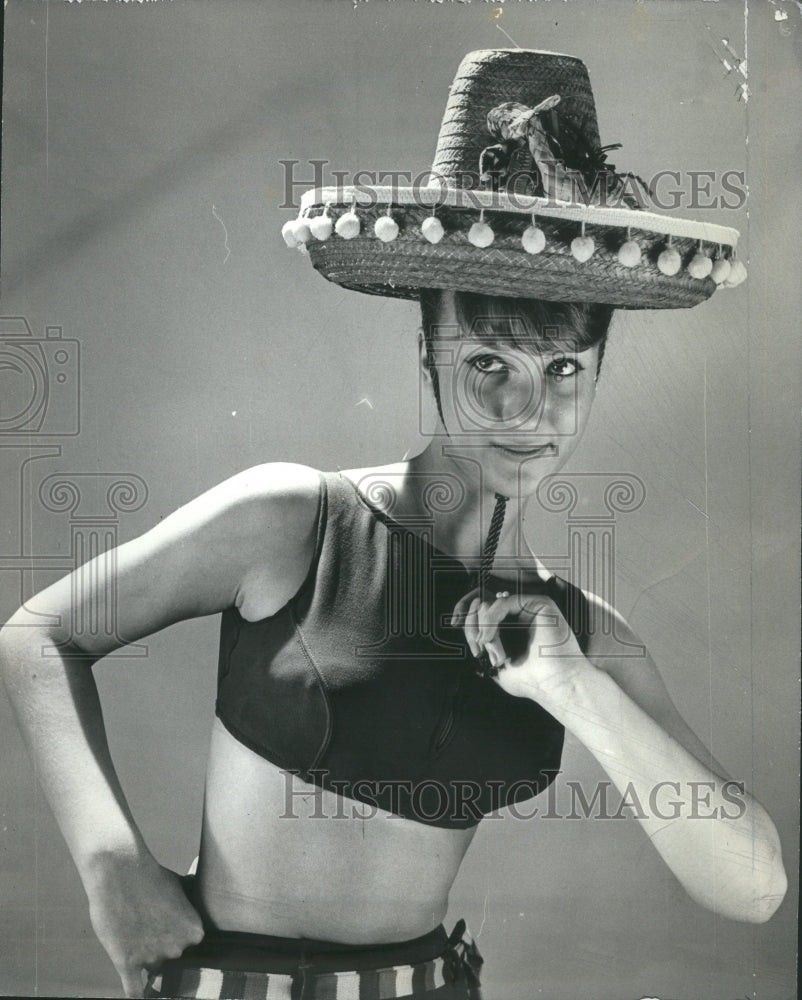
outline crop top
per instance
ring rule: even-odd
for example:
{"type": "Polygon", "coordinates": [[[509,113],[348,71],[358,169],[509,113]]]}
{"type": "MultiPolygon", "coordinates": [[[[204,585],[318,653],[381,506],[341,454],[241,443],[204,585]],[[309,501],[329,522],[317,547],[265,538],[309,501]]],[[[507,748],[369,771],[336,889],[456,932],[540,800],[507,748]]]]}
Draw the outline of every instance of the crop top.
{"type": "MultiPolygon", "coordinates": [[[[307,577],[294,597],[271,617],[249,623],[234,606],[222,612],[216,714],[229,732],[246,747],[291,773],[351,800],[430,825],[448,828],[468,828],[496,809],[531,798],[546,788],[560,768],[564,728],[536,702],[510,695],[491,680],[478,677],[461,628],[449,624],[453,608],[475,583],[465,565],[432,545],[431,522],[420,522],[413,530],[373,507],[347,478],[337,473],[321,473],[316,545],[307,577]]],[[[580,590],[553,575],[530,588],[552,597],[586,651],[588,605],[580,590]]]]}

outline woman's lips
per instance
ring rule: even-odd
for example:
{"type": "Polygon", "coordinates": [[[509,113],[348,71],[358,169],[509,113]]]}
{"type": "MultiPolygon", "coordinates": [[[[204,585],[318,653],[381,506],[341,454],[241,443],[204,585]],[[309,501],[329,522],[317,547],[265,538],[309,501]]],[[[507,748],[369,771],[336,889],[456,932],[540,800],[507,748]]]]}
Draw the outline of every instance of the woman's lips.
{"type": "Polygon", "coordinates": [[[519,458],[552,457],[558,454],[558,447],[550,442],[545,444],[528,448],[493,444],[493,447],[503,453],[519,458]]]}

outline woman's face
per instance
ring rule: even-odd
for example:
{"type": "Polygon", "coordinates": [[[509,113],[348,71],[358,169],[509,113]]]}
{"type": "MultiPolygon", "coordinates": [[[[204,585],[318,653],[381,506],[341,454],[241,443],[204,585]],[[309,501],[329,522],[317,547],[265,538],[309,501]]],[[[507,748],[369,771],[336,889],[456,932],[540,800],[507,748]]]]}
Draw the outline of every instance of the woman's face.
{"type": "Polygon", "coordinates": [[[551,342],[543,353],[532,353],[508,341],[490,342],[460,330],[452,296],[443,295],[434,346],[443,415],[452,444],[466,445],[465,455],[480,461],[485,482],[500,491],[512,490],[517,483],[530,492],[544,476],[558,471],[573,453],[584,431],[594,399],[599,347],[577,352],[569,343],[551,342]]]}

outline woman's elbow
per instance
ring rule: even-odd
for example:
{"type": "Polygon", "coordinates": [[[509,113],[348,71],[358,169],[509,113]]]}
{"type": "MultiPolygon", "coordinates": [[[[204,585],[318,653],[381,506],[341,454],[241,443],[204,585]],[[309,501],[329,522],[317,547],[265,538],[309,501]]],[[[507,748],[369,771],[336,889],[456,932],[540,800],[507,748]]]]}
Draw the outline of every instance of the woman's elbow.
{"type": "Polygon", "coordinates": [[[761,892],[756,895],[748,913],[740,919],[753,923],[766,923],[776,912],[782,903],[788,889],[788,879],[781,859],[779,855],[773,867],[769,884],[761,886],[761,892]]]}
{"type": "Polygon", "coordinates": [[[766,923],[775,913],[780,906],[787,892],[788,883],[779,848],[772,858],[761,864],[758,871],[752,870],[750,877],[746,877],[741,880],[739,889],[735,891],[735,886],[732,882],[728,887],[730,891],[724,895],[719,895],[715,904],[711,907],[729,919],[757,924],[766,923]]]}
{"type": "Polygon", "coordinates": [[[788,888],[788,881],[783,862],[781,843],[776,826],[763,808],[754,802],[750,820],[751,834],[748,843],[735,852],[736,857],[743,860],[745,855],[751,858],[751,863],[738,866],[742,879],[741,898],[746,900],[739,908],[742,912],[735,914],[734,919],[755,923],[765,923],[773,916],[783,902],[788,888]]]}
{"type": "Polygon", "coordinates": [[[707,859],[707,864],[696,865],[691,879],[681,879],[687,892],[697,903],[728,919],[757,924],[764,923],[771,919],[782,903],[788,889],[788,880],[783,863],[779,837],[771,820],[763,813],[764,819],[757,830],[753,827],[748,836],[744,836],[743,826],[738,827],[740,836],[732,839],[732,831],[707,859]]]}

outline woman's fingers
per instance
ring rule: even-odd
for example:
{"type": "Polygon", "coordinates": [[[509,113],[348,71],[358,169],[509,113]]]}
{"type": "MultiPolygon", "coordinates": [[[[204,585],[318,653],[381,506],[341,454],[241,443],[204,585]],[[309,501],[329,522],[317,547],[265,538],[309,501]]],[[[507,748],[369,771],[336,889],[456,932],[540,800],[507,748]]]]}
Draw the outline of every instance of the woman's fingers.
{"type": "Polygon", "coordinates": [[[182,883],[176,873],[159,865],[150,855],[134,860],[127,857],[110,857],[100,866],[90,887],[90,914],[94,930],[118,973],[126,997],[142,997],[144,993],[143,972],[147,970],[156,971],[166,959],[178,958],[187,946],[199,942],[203,936],[202,920],[185,893],[182,883]]]}
{"type": "Polygon", "coordinates": [[[478,597],[474,597],[469,604],[465,615],[464,626],[464,631],[471,653],[476,657],[480,656],[481,649],[478,641],[479,631],[478,612],[483,603],[478,597]]]}
{"type": "Polygon", "coordinates": [[[526,630],[527,638],[522,640],[529,649],[534,644],[549,646],[556,641],[555,630],[565,623],[554,602],[546,595],[523,595],[504,592],[497,595],[495,600],[478,609],[477,618],[479,622],[478,645],[487,651],[492,664],[498,668],[510,662],[508,653],[502,641],[500,630],[502,624],[526,630]]]}
{"type": "Polygon", "coordinates": [[[472,597],[465,613],[464,628],[469,647],[473,655],[477,657],[485,650],[493,665],[497,667],[504,663],[506,655],[498,634],[498,627],[508,616],[521,612],[521,599],[505,591],[493,600],[481,600],[478,595],[472,597]]]}
{"type": "Polygon", "coordinates": [[[491,663],[494,667],[499,668],[504,665],[507,659],[507,655],[501,642],[500,637],[497,635],[486,643],[485,648],[491,663]]]}
{"type": "Polygon", "coordinates": [[[455,627],[464,626],[466,616],[470,605],[473,599],[478,596],[478,589],[473,589],[461,598],[455,606],[451,617],[450,624],[455,627]]]}
{"type": "Polygon", "coordinates": [[[486,647],[498,636],[498,627],[504,619],[520,610],[521,605],[519,596],[512,596],[505,591],[496,596],[495,600],[483,602],[478,614],[478,641],[481,646],[486,647]]]}
{"type": "MultiPolygon", "coordinates": [[[[488,599],[481,599],[478,590],[474,589],[463,597],[455,606],[451,621],[451,625],[463,627],[467,643],[473,656],[478,657],[486,651],[493,665],[497,667],[504,665],[508,658],[499,634],[499,627],[507,618],[525,619],[519,624],[532,630],[549,630],[560,626],[562,617],[552,599],[544,595],[515,594],[508,591],[501,591],[488,599]]],[[[543,638],[546,645],[550,645],[547,631],[543,638]]]]}

